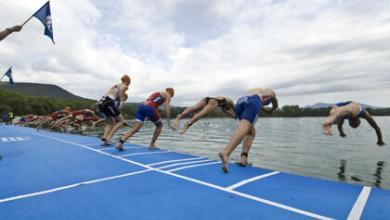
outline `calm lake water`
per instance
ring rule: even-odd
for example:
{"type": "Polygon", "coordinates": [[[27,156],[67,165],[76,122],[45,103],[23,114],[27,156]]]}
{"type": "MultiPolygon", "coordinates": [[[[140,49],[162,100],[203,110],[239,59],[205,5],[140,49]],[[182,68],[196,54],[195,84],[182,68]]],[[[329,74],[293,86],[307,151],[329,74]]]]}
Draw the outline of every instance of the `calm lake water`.
{"type": "MultiPolygon", "coordinates": [[[[390,189],[390,117],[375,117],[376,121],[381,128],[384,141],[387,145],[379,148],[376,144],[376,134],[366,121],[362,120],[361,126],[356,129],[349,128],[348,123],[344,123],[344,130],[348,137],[343,138],[338,135],[337,126],[333,126],[334,136],[323,136],[321,129],[322,117],[314,117],[312,118],[259,118],[256,125],[257,135],[251,149],[248,160],[255,166],[275,170],[320,178],[390,189]]],[[[238,122],[232,119],[201,119],[188,130],[186,134],[181,135],[165,125],[157,143],[160,148],[185,153],[201,156],[213,159],[218,159],[217,152],[224,147],[238,122]]],[[[144,128],[128,141],[136,144],[149,145],[154,127],[152,123],[146,122],[144,128]]],[[[231,160],[238,160],[241,149],[241,144],[231,156],[231,160]]],[[[124,133],[127,129],[118,130],[118,134],[124,133]]],[[[96,136],[96,131],[88,134],[96,136]]],[[[120,138],[117,134],[114,139],[120,138]]],[[[182,124],[187,120],[182,120],[182,124]]]]}

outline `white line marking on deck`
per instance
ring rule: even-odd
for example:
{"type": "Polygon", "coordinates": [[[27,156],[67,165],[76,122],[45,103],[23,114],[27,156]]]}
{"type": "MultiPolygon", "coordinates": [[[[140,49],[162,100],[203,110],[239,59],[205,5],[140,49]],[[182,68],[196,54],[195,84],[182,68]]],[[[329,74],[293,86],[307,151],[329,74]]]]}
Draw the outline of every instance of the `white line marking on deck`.
{"type": "Polygon", "coordinates": [[[192,168],[197,167],[209,165],[221,163],[219,161],[217,162],[214,161],[214,162],[199,164],[195,165],[185,166],[169,170],[166,171],[169,172],[174,172],[180,170],[192,168]]]}
{"type": "Polygon", "coordinates": [[[275,175],[281,173],[278,171],[274,171],[276,172],[273,172],[257,176],[256,176],[252,178],[241,181],[234,184],[225,188],[230,189],[232,190],[237,188],[241,186],[257,180],[265,178],[270,176],[275,175]]]}
{"type": "Polygon", "coordinates": [[[188,162],[177,163],[164,166],[158,167],[154,167],[160,169],[164,169],[166,168],[178,166],[183,165],[190,164],[199,163],[208,162],[212,160],[206,159],[204,160],[200,160],[188,162]]]}
{"type": "Polygon", "coordinates": [[[13,137],[8,137],[8,139],[12,142],[18,141],[17,140],[17,139],[13,137]]]}
{"type": "Polygon", "coordinates": [[[28,137],[1,137],[1,142],[16,142],[25,141],[30,138],[28,137]]]}
{"type": "Polygon", "coordinates": [[[163,164],[174,162],[187,161],[191,160],[206,159],[202,157],[194,157],[192,158],[178,159],[165,161],[159,162],[148,164],[145,165],[149,166],[153,166],[163,164]]]}
{"type": "Polygon", "coordinates": [[[11,142],[7,139],[9,138],[3,137],[1,139],[2,142],[11,142]]]}
{"type": "Polygon", "coordinates": [[[139,174],[147,172],[152,171],[152,169],[144,169],[144,170],[128,173],[123,174],[119,175],[102,178],[88,181],[81,182],[65,186],[55,188],[48,190],[31,193],[12,197],[1,199],[0,198],[0,203],[3,203],[16,200],[32,197],[40,195],[48,194],[54,192],[60,191],[76,187],[83,185],[93,184],[95,183],[107,181],[111,180],[125,177],[139,174]]]}
{"type": "Polygon", "coordinates": [[[360,218],[365,206],[371,191],[371,188],[366,186],[364,186],[355,203],[349,214],[347,219],[349,220],[353,220],[360,219],[360,218]]]}
{"type": "Polygon", "coordinates": [[[121,155],[118,155],[122,157],[127,157],[139,155],[143,155],[156,154],[171,153],[171,151],[158,151],[156,152],[145,152],[133,153],[121,155]]]}
{"type": "Polygon", "coordinates": [[[234,190],[226,189],[226,188],[196,179],[195,179],[178,174],[165,171],[165,172],[161,170],[160,172],[168,174],[176,177],[182,179],[186,180],[216,189],[240,196],[246,198],[265,204],[283,209],[310,217],[322,220],[332,220],[332,218],[331,218],[313,213],[299,209],[285,205],[268,200],[264,199],[251,195],[240,192],[234,190]]]}
{"type": "Polygon", "coordinates": [[[97,147],[101,147],[101,143],[96,143],[98,142],[88,143],[90,142],[86,143],[79,143],[82,144],[92,147],[96,146],[97,147]]]}
{"type": "MultiPolygon", "coordinates": [[[[115,149],[115,147],[103,147],[99,148],[95,148],[102,151],[103,151],[115,149]]],[[[133,146],[131,147],[123,147],[126,149],[131,149],[140,148],[142,147],[137,147],[133,146]]]]}
{"type": "Polygon", "coordinates": [[[15,137],[16,141],[23,141],[27,139],[23,137],[15,137]]]}
{"type": "Polygon", "coordinates": [[[172,176],[202,185],[206,186],[243,197],[249,199],[265,204],[283,209],[310,217],[323,220],[332,220],[332,218],[313,213],[296,208],[285,205],[268,200],[257,197],[247,194],[233,190],[227,189],[223,187],[210,183],[178,174],[154,168],[122,157],[97,150],[88,146],[65,140],[32,132],[19,129],[19,130],[39,136],[54,140],[61,142],[66,143],[77,146],[108,156],[131,164],[136,165],[158,172],[172,176]]]}

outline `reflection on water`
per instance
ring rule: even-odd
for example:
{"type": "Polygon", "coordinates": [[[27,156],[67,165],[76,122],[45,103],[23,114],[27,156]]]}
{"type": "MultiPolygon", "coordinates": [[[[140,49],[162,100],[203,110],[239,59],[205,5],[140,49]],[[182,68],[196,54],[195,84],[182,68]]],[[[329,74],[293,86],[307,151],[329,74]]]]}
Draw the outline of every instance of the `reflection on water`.
{"type": "Polygon", "coordinates": [[[377,163],[377,167],[375,173],[376,174],[372,174],[376,177],[375,180],[375,186],[377,187],[381,187],[382,179],[382,172],[385,165],[385,162],[383,161],[378,161],[377,163]]]}
{"type": "MultiPolygon", "coordinates": [[[[374,180],[373,185],[379,188],[381,188],[382,178],[382,172],[386,163],[385,161],[378,161],[376,164],[375,174],[371,174],[374,176],[374,180]]],[[[339,181],[348,182],[346,174],[346,170],[347,162],[346,160],[340,160],[340,168],[339,166],[340,171],[337,173],[339,181]]],[[[357,176],[351,176],[351,180],[358,182],[360,182],[363,180],[357,176]]]]}
{"type": "MultiPolygon", "coordinates": [[[[334,136],[322,136],[321,125],[323,118],[260,118],[256,125],[257,134],[250,152],[248,160],[255,166],[292,173],[370,186],[375,186],[390,189],[390,171],[385,165],[390,162],[390,117],[375,117],[376,121],[381,128],[386,145],[382,147],[376,146],[376,134],[364,119],[359,129],[352,129],[346,124],[343,128],[348,137],[344,138],[338,136],[336,127],[333,128],[334,136]]],[[[185,135],[181,135],[177,132],[172,131],[165,125],[156,145],[164,149],[207,157],[213,159],[218,159],[217,152],[225,146],[234,130],[237,122],[231,119],[202,119],[192,126],[185,135]]],[[[152,136],[154,125],[147,121],[144,127],[133,137],[129,141],[136,144],[148,145],[152,136]]],[[[239,146],[230,158],[237,161],[241,152],[241,146],[239,146]]],[[[127,129],[118,130],[118,134],[123,134],[127,129]]],[[[100,131],[96,131],[88,134],[96,136],[100,131]]],[[[113,139],[119,139],[118,135],[113,139]]]]}
{"type": "Polygon", "coordinates": [[[339,180],[342,181],[346,181],[345,171],[346,167],[346,160],[340,160],[340,168],[339,166],[340,172],[338,174],[339,180]]]}

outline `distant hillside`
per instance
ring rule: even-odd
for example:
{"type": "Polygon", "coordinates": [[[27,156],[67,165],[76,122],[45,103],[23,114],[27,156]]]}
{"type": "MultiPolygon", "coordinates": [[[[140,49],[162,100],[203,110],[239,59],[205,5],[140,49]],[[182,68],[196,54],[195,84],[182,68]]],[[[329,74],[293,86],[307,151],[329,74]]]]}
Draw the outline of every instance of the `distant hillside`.
{"type": "Polygon", "coordinates": [[[0,88],[1,88],[9,90],[13,92],[17,92],[25,95],[34,96],[43,96],[56,98],[61,99],[68,99],[73,100],[86,99],[79,96],[77,96],[73,94],[58,86],[50,84],[28,83],[17,83],[10,85],[12,84],[6,83],[0,83],[0,88]]]}
{"type": "MultiPolygon", "coordinates": [[[[322,108],[326,108],[331,107],[336,104],[334,103],[323,103],[319,102],[321,103],[317,103],[313,105],[303,106],[306,108],[317,109],[322,108]]],[[[384,107],[379,107],[365,104],[361,103],[366,109],[367,107],[373,109],[380,109],[384,107]]]]}
{"type": "Polygon", "coordinates": [[[327,103],[314,103],[316,104],[304,106],[304,108],[311,108],[313,109],[326,108],[333,106],[335,104],[327,103]]]}

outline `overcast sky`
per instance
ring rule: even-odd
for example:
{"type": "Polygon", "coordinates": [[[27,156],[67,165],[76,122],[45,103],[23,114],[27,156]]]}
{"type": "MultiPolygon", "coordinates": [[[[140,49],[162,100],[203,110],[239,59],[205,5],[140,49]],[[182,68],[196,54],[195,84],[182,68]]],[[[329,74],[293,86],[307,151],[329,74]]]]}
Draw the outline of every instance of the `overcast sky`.
{"type": "MultiPolygon", "coordinates": [[[[229,96],[235,100],[250,88],[259,87],[275,89],[281,105],[298,104],[302,106],[319,102],[336,102],[346,100],[353,100],[377,106],[390,106],[390,0],[185,0],[51,0],[51,7],[55,45],[43,33],[43,25],[35,18],[25,25],[22,32],[12,34],[0,43],[0,72],[5,72],[12,64],[15,81],[55,84],[77,95],[98,100],[110,86],[119,82],[120,77],[125,73],[131,75],[132,83],[128,92],[130,102],[142,101],[151,93],[172,85],[176,92],[172,105],[191,105],[205,96],[229,96]]],[[[47,1],[44,0],[20,0],[8,1],[0,0],[0,29],[22,23],[47,1]]]]}

